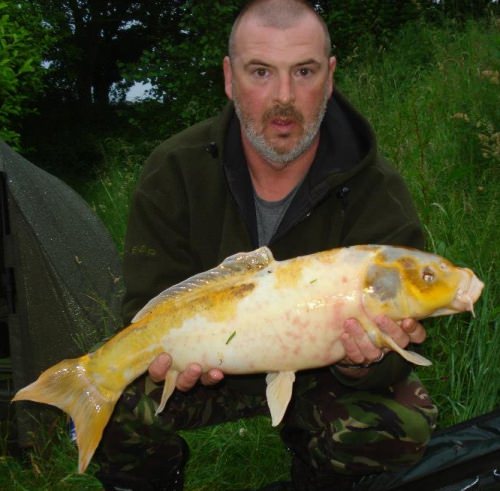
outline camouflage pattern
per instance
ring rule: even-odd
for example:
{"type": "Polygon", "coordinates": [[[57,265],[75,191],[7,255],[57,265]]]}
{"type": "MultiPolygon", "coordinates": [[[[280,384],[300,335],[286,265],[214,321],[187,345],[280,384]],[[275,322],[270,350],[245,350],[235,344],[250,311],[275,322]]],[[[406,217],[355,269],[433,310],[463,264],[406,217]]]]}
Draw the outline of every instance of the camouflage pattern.
{"type": "MultiPolygon", "coordinates": [[[[303,469],[309,467],[317,477],[325,480],[333,473],[339,475],[363,475],[382,472],[412,465],[421,458],[436,424],[437,410],[415,373],[411,373],[407,379],[381,390],[367,392],[348,388],[337,382],[329,371],[317,371],[298,380],[296,393],[287,415],[287,419],[282,432],[282,438],[295,454],[294,464],[303,469]]],[[[310,489],[307,485],[297,489],[310,489]]]]}
{"type": "MultiPolygon", "coordinates": [[[[293,398],[281,430],[283,440],[294,454],[294,465],[301,472],[292,472],[297,489],[320,489],[324,486],[313,485],[314,479],[327,482],[332,473],[360,475],[391,470],[414,463],[421,457],[436,422],[437,410],[415,374],[411,374],[407,379],[382,390],[366,392],[343,386],[329,368],[298,373],[293,398]]],[[[170,483],[174,481],[187,458],[188,451],[185,442],[175,432],[182,429],[189,429],[268,413],[265,393],[249,394],[234,389],[234,384],[224,382],[215,387],[198,386],[186,393],[176,391],[161,414],[153,415],[161,397],[162,388],[144,375],[125,391],[104,434],[96,458],[101,465],[99,476],[104,481],[106,476],[151,476],[152,489],[174,489],[170,483]]]]}

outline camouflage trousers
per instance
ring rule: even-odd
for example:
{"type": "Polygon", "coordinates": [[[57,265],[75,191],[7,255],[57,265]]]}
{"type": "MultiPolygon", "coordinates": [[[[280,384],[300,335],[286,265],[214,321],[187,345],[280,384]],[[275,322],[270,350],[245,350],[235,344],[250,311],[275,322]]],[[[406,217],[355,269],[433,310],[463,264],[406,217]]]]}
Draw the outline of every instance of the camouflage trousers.
{"type": "MultiPolygon", "coordinates": [[[[383,390],[366,392],[349,388],[339,382],[329,368],[298,373],[293,397],[282,424],[281,434],[285,443],[302,465],[322,475],[336,473],[360,475],[392,470],[415,463],[422,455],[436,421],[437,411],[426,391],[415,374],[411,374],[407,379],[383,390]]],[[[237,389],[229,381],[209,388],[200,385],[186,393],[175,391],[163,412],[159,416],[154,415],[163,389],[144,375],[124,392],[106,429],[96,457],[104,473],[117,473],[156,476],[161,482],[161,475],[182,467],[187,457],[186,443],[175,431],[195,428],[268,413],[264,393],[250,394],[237,389]]]]}

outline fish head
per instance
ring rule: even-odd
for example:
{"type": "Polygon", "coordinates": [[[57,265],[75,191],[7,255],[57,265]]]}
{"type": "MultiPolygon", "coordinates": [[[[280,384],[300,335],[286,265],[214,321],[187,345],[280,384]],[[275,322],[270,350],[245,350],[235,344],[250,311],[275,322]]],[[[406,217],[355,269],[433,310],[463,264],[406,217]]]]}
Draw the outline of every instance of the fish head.
{"type": "Polygon", "coordinates": [[[484,285],[470,269],[456,266],[446,259],[434,254],[424,252],[414,249],[384,246],[375,256],[373,262],[368,266],[365,279],[364,292],[365,305],[370,311],[384,314],[396,320],[410,317],[418,319],[432,316],[445,315],[468,311],[473,312],[473,306],[481,294],[484,285]]]}

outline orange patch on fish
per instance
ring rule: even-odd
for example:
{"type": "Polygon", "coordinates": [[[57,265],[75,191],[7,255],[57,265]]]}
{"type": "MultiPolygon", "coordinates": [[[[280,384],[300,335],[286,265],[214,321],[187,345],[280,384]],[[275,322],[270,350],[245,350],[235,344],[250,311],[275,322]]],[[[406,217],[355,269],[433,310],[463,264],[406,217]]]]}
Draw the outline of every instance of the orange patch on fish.
{"type": "Polygon", "coordinates": [[[199,291],[191,292],[186,292],[186,296],[182,298],[182,308],[176,302],[160,305],[157,310],[156,315],[161,312],[161,316],[168,318],[172,327],[176,326],[180,326],[185,319],[198,315],[203,316],[205,319],[218,322],[225,322],[233,318],[236,313],[239,302],[253,291],[256,283],[250,282],[245,283],[221,285],[218,287],[213,287],[204,292],[199,291]],[[186,308],[186,301],[188,295],[189,297],[188,308],[186,308]]]}
{"type": "Polygon", "coordinates": [[[255,283],[244,283],[231,286],[227,288],[213,292],[201,299],[196,308],[206,319],[217,322],[224,322],[233,318],[236,313],[237,307],[240,301],[251,293],[255,287],[255,283]]]}
{"type": "Polygon", "coordinates": [[[314,255],[316,261],[323,262],[321,263],[328,264],[333,264],[338,259],[338,255],[342,253],[342,249],[334,249],[332,250],[328,250],[319,252],[314,255]]]}
{"type": "Polygon", "coordinates": [[[275,286],[278,288],[285,288],[296,287],[299,283],[302,278],[303,274],[303,264],[296,261],[290,261],[280,265],[280,266],[276,268],[274,272],[275,278],[275,286]]]}

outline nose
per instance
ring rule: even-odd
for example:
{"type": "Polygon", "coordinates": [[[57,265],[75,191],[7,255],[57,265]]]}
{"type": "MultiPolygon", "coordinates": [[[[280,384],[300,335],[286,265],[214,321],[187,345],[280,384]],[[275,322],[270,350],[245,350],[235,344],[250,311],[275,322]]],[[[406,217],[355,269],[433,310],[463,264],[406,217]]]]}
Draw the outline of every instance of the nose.
{"type": "Polygon", "coordinates": [[[275,98],[277,102],[283,105],[289,104],[294,102],[295,98],[294,91],[294,86],[292,77],[288,74],[283,74],[279,76],[277,84],[275,98]]]}

